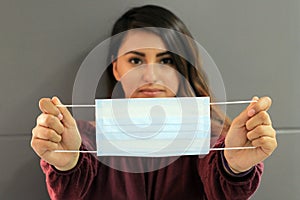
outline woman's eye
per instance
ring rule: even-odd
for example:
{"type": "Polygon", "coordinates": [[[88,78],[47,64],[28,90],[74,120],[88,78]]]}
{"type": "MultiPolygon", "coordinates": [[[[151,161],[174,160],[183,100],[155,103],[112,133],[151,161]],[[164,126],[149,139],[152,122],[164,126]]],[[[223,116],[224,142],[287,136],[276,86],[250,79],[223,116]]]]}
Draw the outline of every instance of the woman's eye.
{"type": "Polygon", "coordinates": [[[142,62],[141,59],[137,58],[133,58],[129,60],[130,63],[135,65],[139,65],[143,63],[142,62]]]}
{"type": "Polygon", "coordinates": [[[172,58],[164,58],[160,61],[160,65],[161,64],[173,65],[173,63],[174,63],[172,58]]]}

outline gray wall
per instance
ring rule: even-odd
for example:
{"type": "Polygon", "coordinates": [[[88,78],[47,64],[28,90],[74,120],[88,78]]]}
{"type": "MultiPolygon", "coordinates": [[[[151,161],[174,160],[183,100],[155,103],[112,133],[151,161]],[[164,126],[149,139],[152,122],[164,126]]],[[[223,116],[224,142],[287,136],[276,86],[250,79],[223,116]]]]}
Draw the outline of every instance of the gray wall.
{"type": "MultiPolygon", "coordinates": [[[[226,0],[193,0],[184,2],[180,0],[145,1],[113,0],[105,2],[96,1],[68,0],[61,1],[31,0],[23,1],[19,0],[0,0],[0,7],[0,153],[1,162],[0,169],[0,199],[48,199],[45,187],[44,177],[39,167],[39,160],[30,147],[31,130],[35,124],[35,118],[39,114],[37,101],[42,97],[59,96],[63,102],[71,103],[73,82],[77,71],[84,58],[95,46],[108,37],[113,21],[122,13],[130,7],[147,3],[153,3],[167,7],[179,16],[187,25],[197,40],[210,54],[218,66],[224,80],[228,100],[244,100],[249,99],[254,95],[262,96],[267,95],[273,98],[273,105],[270,111],[274,126],[282,134],[278,135],[278,148],[272,156],[265,161],[265,172],[261,186],[252,199],[298,199],[300,194],[300,177],[297,173],[300,166],[300,159],[297,152],[297,142],[300,138],[299,132],[292,133],[294,129],[300,129],[300,108],[298,104],[300,96],[299,83],[300,65],[300,1],[296,0],[283,1],[279,0],[226,0]]],[[[245,107],[236,105],[227,107],[229,116],[234,117],[245,107]]]]}

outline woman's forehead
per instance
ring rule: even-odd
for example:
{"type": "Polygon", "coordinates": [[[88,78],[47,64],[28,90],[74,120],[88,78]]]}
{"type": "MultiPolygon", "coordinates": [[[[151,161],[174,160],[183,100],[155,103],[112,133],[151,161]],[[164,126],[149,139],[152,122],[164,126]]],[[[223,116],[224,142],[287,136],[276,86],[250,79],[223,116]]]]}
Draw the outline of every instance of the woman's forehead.
{"type": "Polygon", "coordinates": [[[127,32],[119,49],[118,54],[121,55],[125,54],[131,51],[136,51],[150,49],[156,49],[159,51],[167,51],[166,46],[160,36],[156,34],[149,31],[137,30],[130,30],[132,31],[127,31],[127,32]]]}

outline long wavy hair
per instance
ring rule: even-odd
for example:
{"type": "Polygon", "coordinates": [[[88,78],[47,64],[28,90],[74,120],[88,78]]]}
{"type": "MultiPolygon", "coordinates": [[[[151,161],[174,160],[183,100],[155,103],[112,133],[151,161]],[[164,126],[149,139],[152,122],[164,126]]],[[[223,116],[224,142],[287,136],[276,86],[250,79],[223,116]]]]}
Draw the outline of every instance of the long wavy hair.
{"type": "MultiPolygon", "coordinates": [[[[111,36],[114,36],[118,34],[132,29],[143,28],[143,30],[147,30],[153,32],[161,37],[167,48],[168,49],[174,49],[181,54],[180,55],[170,52],[173,59],[176,70],[181,74],[185,81],[181,81],[177,96],[195,96],[199,97],[208,96],[213,100],[214,99],[208,86],[205,74],[202,69],[202,64],[198,48],[193,39],[192,35],[189,31],[184,23],[174,14],[170,11],[162,7],[154,5],[144,5],[146,6],[136,7],[129,10],[116,21],[111,32],[111,36]],[[159,28],[171,30],[175,30],[161,33],[159,28]],[[188,60],[193,60],[194,65],[187,61],[188,60]],[[152,29],[148,27],[157,27],[158,29],[152,29]],[[186,37],[182,37],[183,34],[186,37]],[[187,80],[188,86],[186,83],[187,80]]],[[[231,122],[227,116],[216,106],[211,106],[211,132],[217,134],[214,136],[219,136],[219,133],[224,136],[227,132],[231,122]]],[[[107,76],[105,79],[105,83],[99,84],[102,86],[107,84],[107,80],[108,78],[110,83],[108,86],[108,96],[111,96],[114,88],[117,82],[113,76],[112,65],[112,58],[118,58],[118,50],[122,43],[123,37],[118,37],[115,39],[111,40],[108,62],[110,66],[107,69],[107,76]]]]}

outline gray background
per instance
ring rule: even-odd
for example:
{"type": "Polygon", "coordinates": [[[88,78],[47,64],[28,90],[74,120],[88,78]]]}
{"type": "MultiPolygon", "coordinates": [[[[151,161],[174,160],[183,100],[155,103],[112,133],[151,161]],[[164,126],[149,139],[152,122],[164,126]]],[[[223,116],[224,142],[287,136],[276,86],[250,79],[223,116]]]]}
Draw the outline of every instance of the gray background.
{"type": "MultiPolygon", "coordinates": [[[[125,11],[131,7],[148,3],[158,4],[170,9],[184,21],[193,34],[195,38],[210,54],[218,66],[223,77],[226,88],[228,100],[248,100],[254,95],[262,96],[267,95],[273,98],[273,105],[270,111],[274,126],[279,131],[278,140],[279,146],[272,156],[265,161],[265,171],[261,186],[252,199],[298,199],[300,195],[300,175],[297,174],[300,164],[297,146],[300,135],[295,129],[300,129],[300,109],[299,104],[300,92],[298,88],[300,81],[298,77],[300,73],[300,1],[296,0],[283,1],[279,0],[226,0],[199,0],[183,1],[179,0],[141,1],[112,0],[108,1],[76,0],[29,0],[25,1],[17,0],[0,0],[0,89],[1,93],[0,110],[0,199],[48,199],[44,181],[44,177],[39,167],[39,160],[30,147],[31,130],[34,126],[36,117],[39,113],[38,108],[38,100],[42,97],[58,96],[66,103],[71,103],[73,83],[78,69],[82,61],[94,47],[109,36],[113,22],[125,11]]],[[[228,114],[234,118],[245,106],[236,105],[228,107],[228,114]]]]}

